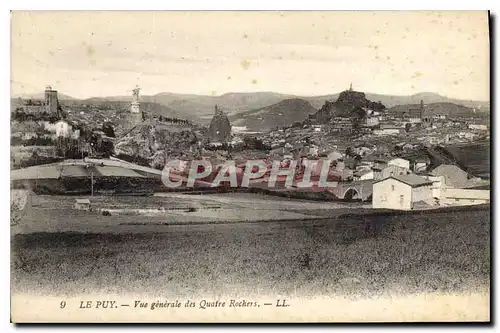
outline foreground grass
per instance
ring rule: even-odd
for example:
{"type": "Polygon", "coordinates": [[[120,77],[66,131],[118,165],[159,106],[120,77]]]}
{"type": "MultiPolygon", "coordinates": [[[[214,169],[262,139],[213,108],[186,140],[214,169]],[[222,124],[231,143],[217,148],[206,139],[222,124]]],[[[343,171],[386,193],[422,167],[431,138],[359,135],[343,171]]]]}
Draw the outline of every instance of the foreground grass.
{"type": "Polygon", "coordinates": [[[489,289],[490,259],[490,211],[481,210],[423,214],[397,215],[354,215],[335,220],[260,223],[228,225],[168,226],[163,233],[136,234],[118,234],[38,233],[12,236],[12,288],[14,292],[48,295],[73,295],[85,293],[161,293],[166,296],[235,295],[281,295],[286,296],[339,295],[346,297],[361,297],[388,294],[403,294],[429,292],[451,293],[489,289]]]}

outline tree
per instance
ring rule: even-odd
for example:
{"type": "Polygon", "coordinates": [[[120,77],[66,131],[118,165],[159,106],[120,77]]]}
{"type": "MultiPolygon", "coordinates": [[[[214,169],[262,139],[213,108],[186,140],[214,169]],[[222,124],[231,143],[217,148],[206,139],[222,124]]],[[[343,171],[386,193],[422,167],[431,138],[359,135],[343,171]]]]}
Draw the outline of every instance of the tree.
{"type": "Polygon", "coordinates": [[[362,157],[360,155],[356,155],[354,158],[354,169],[353,167],[354,171],[362,160],[362,157]]]}
{"type": "Polygon", "coordinates": [[[12,119],[22,122],[26,120],[26,113],[20,108],[19,108],[15,110],[12,116],[12,119]]]}
{"type": "Polygon", "coordinates": [[[111,123],[107,122],[104,122],[102,126],[102,130],[106,136],[111,137],[115,137],[115,135],[113,127],[111,123]]]}
{"type": "Polygon", "coordinates": [[[107,140],[103,140],[99,146],[98,151],[104,155],[106,157],[107,157],[111,156],[114,152],[114,146],[112,142],[107,140]]]}
{"type": "Polygon", "coordinates": [[[17,146],[22,145],[23,141],[22,138],[18,137],[11,137],[11,146],[17,146]]]}
{"type": "Polygon", "coordinates": [[[353,129],[355,130],[359,130],[361,127],[366,121],[366,112],[361,108],[358,107],[354,109],[352,113],[353,115],[352,120],[351,118],[353,129]]]}
{"type": "Polygon", "coordinates": [[[356,155],[354,151],[353,147],[348,147],[345,152],[345,155],[348,157],[354,156],[356,155]]]}

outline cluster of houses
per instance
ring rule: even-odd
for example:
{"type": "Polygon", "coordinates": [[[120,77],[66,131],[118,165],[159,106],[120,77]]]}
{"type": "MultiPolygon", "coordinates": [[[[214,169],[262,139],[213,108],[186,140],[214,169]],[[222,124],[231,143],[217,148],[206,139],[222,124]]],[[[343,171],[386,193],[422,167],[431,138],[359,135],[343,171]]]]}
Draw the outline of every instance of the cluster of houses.
{"type": "Polygon", "coordinates": [[[407,160],[400,158],[376,161],[371,171],[365,171],[363,180],[373,178],[373,185],[372,204],[373,208],[381,208],[401,210],[429,209],[439,207],[484,204],[490,202],[490,193],[489,184],[476,177],[472,177],[458,166],[449,164],[443,164],[431,170],[430,172],[426,171],[428,162],[424,159],[417,159],[412,164],[407,160]]]}
{"type": "Polygon", "coordinates": [[[467,139],[472,139],[480,134],[489,131],[488,125],[477,123],[468,119],[451,119],[444,115],[435,115],[428,118],[391,117],[383,116],[378,117],[378,121],[377,125],[369,125],[375,122],[369,118],[367,119],[366,128],[370,129],[369,133],[378,136],[384,136],[397,135],[408,132],[409,129],[417,128],[417,129],[438,130],[448,130],[449,133],[454,133],[458,131],[467,139]]]}
{"type": "MultiPolygon", "coordinates": [[[[478,133],[489,131],[488,125],[476,119],[456,117],[451,117],[445,109],[440,113],[434,112],[430,113],[426,111],[423,100],[421,100],[419,105],[409,106],[406,111],[397,113],[382,113],[363,108],[366,114],[365,122],[363,125],[363,130],[368,133],[378,136],[396,135],[407,132],[411,128],[434,130],[441,128],[447,128],[462,129],[478,133]]],[[[333,118],[333,126],[335,130],[352,130],[352,124],[349,118],[333,118]]]]}
{"type": "Polygon", "coordinates": [[[37,122],[43,127],[44,132],[30,131],[19,132],[15,132],[11,133],[11,137],[17,137],[23,140],[27,140],[38,137],[50,139],[64,138],[77,139],[80,137],[80,129],[74,129],[72,123],[66,120],[59,120],[58,122],[52,123],[48,121],[41,121],[37,122]]]}
{"type": "Polygon", "coordinates": [[[66,120],[60,120],[55,123],[51,123],[47,121],[42,122],[43,128],[53,134],[53,138],[67,138],[78,139],[80,136],[80,129],[73,129],[73,124],[66,120]]]}

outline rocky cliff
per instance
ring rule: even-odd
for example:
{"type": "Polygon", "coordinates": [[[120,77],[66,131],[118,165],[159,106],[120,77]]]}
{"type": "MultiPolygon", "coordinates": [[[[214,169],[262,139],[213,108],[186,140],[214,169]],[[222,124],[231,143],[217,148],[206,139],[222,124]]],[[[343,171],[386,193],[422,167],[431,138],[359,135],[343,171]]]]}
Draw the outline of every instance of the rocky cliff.
{"type": "Polygon", "coordinates": [[[128,133],[115,143],[115,155],[124,155],[138,158],[149,161],[150,166],[154,167],[161,168],[166,157],[171,158],[177,158],[183,156],[195,155],[198,151],[198,146],[199,137],[193,127],[156,123],[145,122],[135,127],[128,133]]]}

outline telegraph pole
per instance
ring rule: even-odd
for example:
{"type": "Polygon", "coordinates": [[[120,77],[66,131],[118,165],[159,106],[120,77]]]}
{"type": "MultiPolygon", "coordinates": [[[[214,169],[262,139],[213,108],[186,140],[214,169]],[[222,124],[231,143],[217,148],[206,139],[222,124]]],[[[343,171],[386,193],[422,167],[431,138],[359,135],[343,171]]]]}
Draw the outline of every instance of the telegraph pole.
{"type": "Polygon", "coordinates": [[[87,163],[86,166],[86,168],[90,170],[91,184],[91,196],[93,196],[94,190],[94,183],[93,170],[90,168],[94,167],[94,164],[92,163],[87,163]]]}

